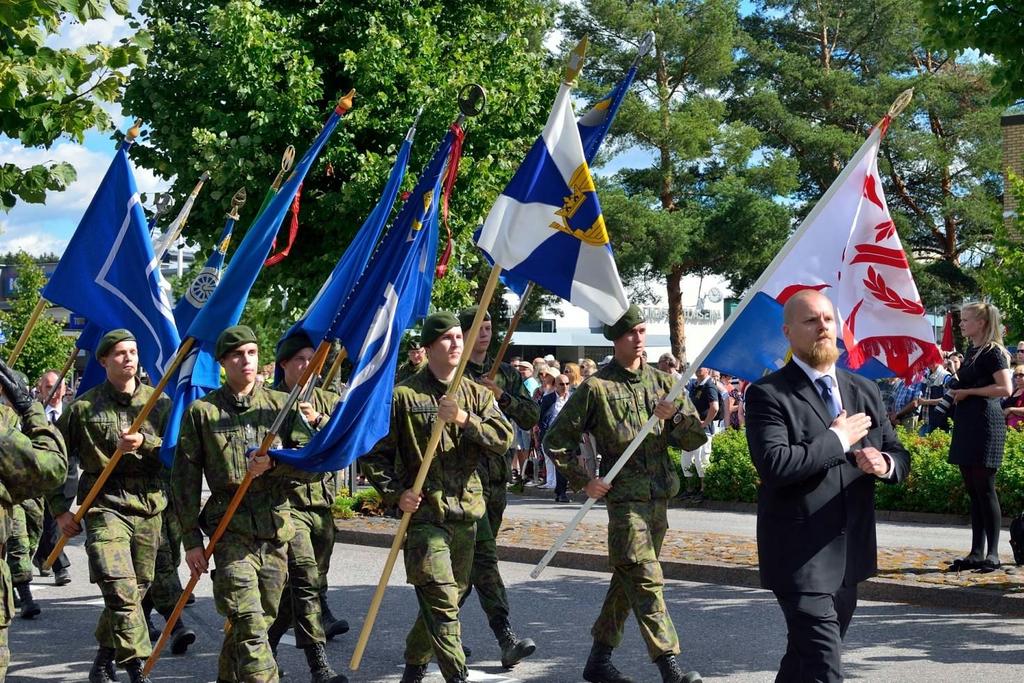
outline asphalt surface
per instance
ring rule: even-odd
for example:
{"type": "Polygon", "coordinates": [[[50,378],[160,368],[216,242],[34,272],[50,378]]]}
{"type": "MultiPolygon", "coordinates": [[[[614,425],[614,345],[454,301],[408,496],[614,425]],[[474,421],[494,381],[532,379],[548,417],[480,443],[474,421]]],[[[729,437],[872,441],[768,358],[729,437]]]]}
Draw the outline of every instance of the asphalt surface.
{"type": "MultiPolygon", "coordinates": [[[[857,680],[907,682],[979,681],[1019,683],[1024,676],[1024,619],[862,601],[848,635],[844,660],[846,677],[857,680]]],[[[464,639],[473,650],[470,680],[491,682],[536,681],[567,683],[578,681],[590,644],[589,628],[598,612],[609,578],[606,573],[549,568],[538,582],[527,578],[531,565],[502,562],[501,569],[508,585],[516,630],[537,640],[538,652],[510,673],[499,667],[497,647],[474,597],[463,613],[464,639]]],[[[784,645],[784,621],[771,593],[753,589],[669,580],[665,595],[683,646],[682,664],[702,672],[706,680],[744,682],[771,681],[784,645]]],[[[95,587],[88,584],[84,552],[79,540],[70,547],[73,584],[54,588],[51,578],[36,578],[33,587],[44,612],[33,622],[15,618],[10,630],[11,663],[7,681],[85,681],[96,646],[92,635],[102,604],[95,587]]],[[[348,661],[386,557],[386,549],[338,544],[335,551],[331,574],[330,600],[336,613],[353,623],[353,630],[328,644],[328,657],[336,670],[347,673],[352,681],[395,683],[400,679],[405,635],[415,616],[416,604],[411,587],[406,585],[400,561],[392,578],[359,672],[348,672],[348,661]]],[[[214,610],[209,579],[199,584],[197,604],[184,612],[188,623],[199,631],[199,641],[185,656],[164,655],[154,671],[153,681],[214,681],[223,620],[214,610]]],[[[614,652],[617,665],[640,683],[659,681],[632,619],[628,620],[623,645],[614,652]]],[[[302,652],[282,643],[281,653],[287,681],[309,681],[302,652]]],[[[430,683],[441,683],[439,673],[427,679],[430,683]]]]}

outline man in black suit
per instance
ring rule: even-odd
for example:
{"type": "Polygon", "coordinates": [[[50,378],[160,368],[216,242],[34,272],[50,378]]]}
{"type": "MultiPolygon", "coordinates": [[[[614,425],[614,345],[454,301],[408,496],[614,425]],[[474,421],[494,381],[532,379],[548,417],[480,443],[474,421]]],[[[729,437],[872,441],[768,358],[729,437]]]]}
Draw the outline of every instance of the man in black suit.
{"type": "MultiPolygon", "coordinates": [[[[538,423],[540,440],[542,441],[544,436],[564,406],[570,394],[569,389],[570,382],[567,375],[561,374],[555,380],[555,387],[553,391],[543,396],[540,405],[540,417],[538,423]]],[[[555,501],[560,503],[565,502],[570,502],[567,492],[568,481],[565,475],[556,469],[555,501]]]]}
{"type": "Polygon", "coordinates": [[[794,358],[786,366],[751,385],[746,392],[747,438],[752,459],[760,477],[757,530],[761,584],[775,593],[788,625],[788,645],[775,681],[841,682],[841,644],[857,604],[857,583],[877,573],[875,522],[873,496],[875,480],[897,483],[907,476],[910,466],[909,455],[896,438],[874,382],[837,369],[836,322],[831,301],[817,290],[802,290],[785,303],[783,331],[789,341],[794,358]]]}

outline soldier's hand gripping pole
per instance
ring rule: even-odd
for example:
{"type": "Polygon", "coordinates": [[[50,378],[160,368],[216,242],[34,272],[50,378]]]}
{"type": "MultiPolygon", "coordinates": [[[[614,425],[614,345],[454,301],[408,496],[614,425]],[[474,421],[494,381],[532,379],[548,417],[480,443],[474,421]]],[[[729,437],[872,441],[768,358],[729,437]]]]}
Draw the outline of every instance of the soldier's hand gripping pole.
{"type": "MultiPolygon", "coordinates": [[[[375,592],[350,662],[350,669],[354,670],[358,669],[378,612],[384,593],[411,520],[412,513],[404,512],[375,592]]],[[[471,327],[463,342],[463,352],[455,374],[447,391],[448,396],[454,398],[460,385],[482,322],[492,298],[501,272],[501,267],[494,266],[481,296],[479,305],[471,327]]],[[[411,490],[418,495],[421,491],[446,423],[438,418],[434,423],[422,462],[411,490]]]]}
{"type": "MultiPolygon", "coordinates": [[[[188,355],[195,341],[193,337],[188,337],[184,341],[151,395],[128,429],[128,433],[137,433],[156,405],[162,394],[166,385],[180,365],[188,355]]],[[[75,523],[79,525],[84,517],[125,453],[119,447],[114,452],[104,469],[100,473],[96,481],[73,516],[75,523]]],[[[60,555],[70,537],[62,533],[49,556],[45,559],[44,568],[49,569],[60,555]]]]}
{"type": "MultiPolygon", "coordinates": [[[[265,456],[271,447],[289,413],[309,380],[322,366],[330,348],[330,341],[322,341],[300,378],[293,387],[285,403],[253,457],[265,456]]],[[[201,575],[193,571],[166,623],[164,629],[144,667],[143,674],[148,676],[158,660],[190,596],[193,592],[201,575]]],[[[212,558],[216,544],[224,534],[254,478],[248,471],[237,489],[204,550],[204,556],[207,562],[212,558]]]]}

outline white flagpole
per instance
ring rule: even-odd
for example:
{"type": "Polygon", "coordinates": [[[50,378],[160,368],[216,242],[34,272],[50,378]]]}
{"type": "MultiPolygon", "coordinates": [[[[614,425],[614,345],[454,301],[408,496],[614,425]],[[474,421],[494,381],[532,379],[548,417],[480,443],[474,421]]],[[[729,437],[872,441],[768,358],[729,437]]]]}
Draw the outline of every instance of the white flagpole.
{"type": "MultiPolygon", "coordinates": [[[[738,306],[690,366],[693,370],[676,381],[665,400],[672,401],[677,399],[687,383],[725,335],[752,299],[761,289],[811,226],[838,190],[847,180],[867,153],[881,137],[881,129],[876,125],[868,137],[787,242],[754,284],[750,287],[738,306]]],[[[598,500],[589,498],[531,572],[531,578],[537,579],[554,556],[565,544],[583,518],[598,500]]],[[[652,415],[634,438],[603,479],[608,483],[612,482],[656,424],[658,418],[652,415]]],[[[908,90],[901,94],[888,113],[890,117],[901,112],[912,96],[913,90],[908,90]]]]}

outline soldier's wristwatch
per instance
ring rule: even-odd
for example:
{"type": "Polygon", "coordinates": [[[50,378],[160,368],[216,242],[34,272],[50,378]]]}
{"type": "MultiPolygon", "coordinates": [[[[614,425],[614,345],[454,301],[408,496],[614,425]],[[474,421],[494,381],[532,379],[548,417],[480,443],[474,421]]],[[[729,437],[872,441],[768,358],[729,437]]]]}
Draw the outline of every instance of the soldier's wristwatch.
{"type": "Polygon", "coordinates": [[[677,410],[671,418],[673,425],[679,425],[682,421],[684,417],[682,411],[677,410]]]}

